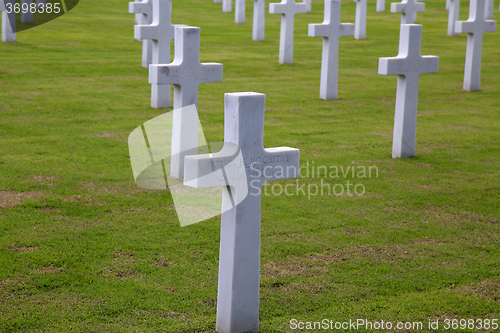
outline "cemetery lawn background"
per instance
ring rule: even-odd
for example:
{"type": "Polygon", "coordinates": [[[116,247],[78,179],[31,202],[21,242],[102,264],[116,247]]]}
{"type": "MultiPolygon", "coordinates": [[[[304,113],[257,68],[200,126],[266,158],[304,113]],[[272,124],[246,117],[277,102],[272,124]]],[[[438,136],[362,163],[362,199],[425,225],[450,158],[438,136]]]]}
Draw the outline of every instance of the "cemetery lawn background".
{"type": "MultiPolygon", "coordinates": [[[[221,5],[208,0],[174,1],[172,23],[201,26],[201,61],[224,63],[224,83],[201,85],[199,96],[200,116],[208,142],[223,141],[223,93],[255,90],[266,94],[265,147],[289,146],[301,149],[301,166],[309,166],[309,176],[303,168],[299,186],[304,185],[305,194],[292,185],[294,196],[262,195],[261,332],[291,332],[289,321],[354,320],[423,322],[424,333],[430,320],[461,319],[499,319],[500,301],[500,32],[484,35],[481,92],[467,93],[462,91],[466,36],[446,37],[447,16],[444,1],[426,0],[426,12],[418,14],[417,23],[424,24],[422,55],[440,55],[440,73],[421,75],[416,158],[391,160],[396,78],[377,75],[378,58],[398,55],[399,14],[375,12],[375,0],[368,3],[367,39],[340,38],[339,101],[319,100],[319,85],[322,39],[307,37],[307,24],[323,22],[323,2],[313,1],[313,13],[296,16],[294,65],[278,65],[280,16],[266,14],[266,41],[251,41],[252,5],[247,2],[247,24],[234,25],[234,14],[221,13],[221,5]],[[334,185],[363,184],[365,195],[306,195],[322,182],[334,185]],[[312,175],[312,165],[338,166],[339,178],[312,175]],[[342,174],[341,169],[355,166],[356,174],[342,174]],[[366,167],[366,178],[357,172],[366,167]]],[[[145,191],[134,184],[128,153],[127,138],[133,129],[167,110],[150,109],[150,86],[141,63],[141,44],[133,39],[133,15],[127,13],[127,1],[83,1],[70,13],[47,24],[18,34],[18,43],[0,45],[0,332],[214,332],[215,324],[220,217],[184,228],[179,226],[169,191],[145,191]]],[[[355,3],[343,0],[341,22],[354,22],[355,3]]],[[[468,18],[468,2],[462,1],[460,20],[468,18]]],[[[296,179],[272,184],[296,184],[296,179]]]]}

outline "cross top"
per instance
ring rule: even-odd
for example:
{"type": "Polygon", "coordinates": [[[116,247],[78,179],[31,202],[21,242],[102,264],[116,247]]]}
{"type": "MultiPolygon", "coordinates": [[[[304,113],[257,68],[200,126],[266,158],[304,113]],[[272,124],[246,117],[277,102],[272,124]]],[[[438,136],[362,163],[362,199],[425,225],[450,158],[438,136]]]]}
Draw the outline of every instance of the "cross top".
{"type": "Polygon", "coordinates": [[[467,21],[459,21],[455,23],[456,27],[455,29],[457,33],[466,33],[474,35],[481,35],[486,32],[496,32],[496,21],[490,20],[486,20],[484,16],[485,14],[485,0],[471,0],[470,2],[469,17],[467,21]]]}
{"type": "Polygon", "coordinates": [[[325,0],[324,18],[324,22],[321,24],[309,24],[309,36],[314,37],[324,37],[330,39],[334,39],[338,40],[340,37],[347,36],[352,36],[354,33],[354,24],[350,23],[340,23],[341,1],[337,0],[325,0]]]}
{"type": "Polygon", "coordinates": [[[200,63],[199,57],[200,41],[200,28],[196,27],[176,27],[175,32],[175,56],[172,64],[151,65],[150,70],[150,84],[173,84],[189,90],[196,90],[196,100],[190,101],[190,104],[176,105],[174,100],[174,109],[179,108],[193,104],[197,104],[197,91],[200,84],[205,83],[222,81],[222,64],[214,63],[200,63]]]}
{"type": "Polygon", "coordinates": [[[419,2],[416,0],[404,0],[400,3],[391,3],[391,13],[402,13],[401,20],[401,24],[412,24],[416,21],[416,17],[418,12],[425,12],[425,3],[419,2]]]}
{"type": "Polygon", "coordinates": [[[270,6],[270,13],[272,14],[293,15],[301,13],[307,13],[307,11],[308,7],[306,3],[296,3],[295,0],[282,0],[281,3],[271,3],[270,6]]]}
{"type": "Polygon", "coordinates": [[[153,64],[166,64],[170,63],[170,45],[175,35],[175,28],[171,23],[171,19],[172,5],[171,0],[152,0],[153,10],[153,20],[151,25],[136,25],[134,30],[135,38],[142,40],[152,40],[156,43],[153,44],[153,64]]]}
{"type": "Polygon", "coordinates": [[[0,11],[6,11],[6,7],[4,1],[5,0],[0,0],[0,11]]]}
{"type": "Polygon", "coordinates": [[[153,5],[152,4],[152,0],[144,0],[140,2],[129,2],[129,13],[134,14],[143,14],[149,17],[151,17],[153,8],[152,10],[153,5]]]}
{"type": "Polygon", "coordinates": [[[0,7],[2,7],[1,15],[2,17],[1,28],[2,42],[17,42],[16,31],[16,15],[13,9],[10,14],[7,11],[7,3],[14,5],[16,1],[12,0],[5,0],[1,2],[0,7]]]}
{"type": "Polygon", "coordinates": [[[399,52],[398,56],[394,58],[380,58],[379,65],[379,74],[388,75],[403,75],[407,77],[414,77],[418,78],[421,74],[428,73],[434,73],[438,71],[439,57],[435,56],[421,56],[422,25],[413,24],[409,25],[401,25],[399,52]]]}

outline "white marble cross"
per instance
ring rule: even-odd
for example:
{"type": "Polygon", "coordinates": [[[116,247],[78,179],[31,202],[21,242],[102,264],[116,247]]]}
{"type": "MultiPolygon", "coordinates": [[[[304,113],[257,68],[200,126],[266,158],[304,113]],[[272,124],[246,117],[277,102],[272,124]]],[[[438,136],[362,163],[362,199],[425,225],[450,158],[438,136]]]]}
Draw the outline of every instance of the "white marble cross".
{"type": "Polygon", "coordinates": [[[232,0],[222,0],[222,11],[225,12],[232,12],[232,0]]]}
{"type": "Polygon", "coordinates": [[[253,35],[252,39],[255,41],[263,41],[265,38],[265,0],[254,0],[253,23],[253,35]]]}
{"type": "Polygon", "coordinates": [[[214,0],[214,3],[222,3],[222,0],[214,0]]]}
{"type": "Polygon", "coordinates": [[[425,3],[421,2],[417,2],[417,0],[402,0],[402,3],[391,3],[391,13],[401,13],[401,24],[412,24],[416,21],[417,13],[425,11],[425,3]]]}
{"type": "Polygon", "coordinates": [[[14,0],[0,0],[0,10],[2,14],[2,42],[17,42],[16,29],[16,20],[15,11],[12,9],[10,13],[7,13],[7,4],[11,4],[13,9],[15,2],[14,0]]]}
{"type": "MultiPolygon", "coordinates": [[[[143,16],[138,25],[150,25],[153,20],[153,9],[152,0],[145,0],[138,2],[129,2],[129,13],[143,16]]],[[[152,40],[143,40],[142,59],[142,66],[145,68],[149,68],[149,65],[152,64],[153,42],[152,40]]],[[[133,37],[140,41],[142,41],[136,37],[133,37]]]]}
{"type": "Polygon", "coordinates": [[[484,19],[485,4],[485,0],[470,0],[469,17],[468,21],[460,21],[456,22],[455,31],[458,33],[468,33],[466,55],[465,61],[464,80],[463,89],[466,91],[478,91],[480,87],[482,48],[483,34],[486,32],[496,32],[496,21],[484,19]]]}
{"type": "Polygon", "coordinates": [[[385,0],[376,0],[376,12],[384,12],[385,10],[385,0]]]}
{"type": "Polygon", "coordinates": [[[234,93],[225,95],[225,143],[223,149],[216,154],[186,156],[184,185],[197,188],[223,187],[220,246],[218,292],[216,329],[218,333],[259,332],[259,309],[261,222],[261,187],[268,181],[298,177],[300,150],[287,147],[265,149],[263,143],[264,116],[265,110],[265,95],[256,93],[234,93]],[[227,186],[233,179],[246,179],[246,188],[236,188],[227,186]],[[215,168],[223,170],[225,177],[211,177],[215,168]],[[242,157],[235,159],[234,145],[238,147],[242,157]],[[240,202],[236,206],[231,203],[240,202]]]}
{"type": "MultiPolygon", "coordinates": [[[[175,36],[175,26],[171,24],[172,3],[171,0],[153,0],[153,21],[151,25],[139,25],[135,26],[135,37],[144,40],[153,40],[153,53],[152,64],[169,64],[171,57],[171,43],[175,36]]],[[[151,106],[154,108],[169,108],[171,105],[171,90],[170,85],[164,85],[152,84],[151,99],[151,106]]]]}
{"type": "Polygon", "coordinates": [[[332,100],[337,99],[338,87],[338,78],[339,38],[343,36],[353,36],[354,32],[354,25],[351,23],[340,24],[341,0],[325,0],[324,21],[322,24],[310,24],[308,35],[312,37],[323,37],[323,46],[320,88],[320,98],[326,100],[332,100]]]}
{"type": "Polygon", "coordinates": [[[367,8],[367,0],[353,0],[356,4],[355,26],[354,33],[354,38],[357,40],[361,40],[366,39],[366,30],[367,8]]]}
{"type": "Polygon", "coordinates": [[[449,4],[448,9],[449,10],[448,17],[448,24],[447,35],[450,36],[458,36],[458,35],[455,31],[455,21],[456,23],[459,19],[460,5],[460,0],[449,0],[449,4]]]}
{"type": "Polygon", "coordinates": [[[150,65],[150,83],[158,85],[174,84],[174,90],[172,144],[172,155],[170,175],[177,178],[183,178],[184,164],[184,156],[197,147],[197,123],[182,116],[181,108],[189,106],[194,104],[198,108],[198,89],[201,83],[222,82],[223,72],[223,65],[216,63],[200,63],[199,57],[200,45],[200,28],[196,27],[185,27],[177,26],[175,30],[175,57],[171,64],[150,65]]]}
{"type": "Polygon", "coordinates": [[[435,56],[421,56],[422,25],[413,24],[409,25],[403,24],[400,31],[399,52],[398,56],[394,58],[379,58],[379,74],[386,75],[398,75],[393,142],[392,158],[405,158],[415,156],[416,131],[417,117],[419,75],[426,73],[434,73],[438,72],[439,64],[439,57],[435,56]]]}
{"type": "Polygon", "coordinates": [[[279,64],[292,64],[293,62],[294,31],[294,18],[295,14],[306,13],[307,11],[307,5],[304,3],[296,3],[295,0],[282,0],[281,3],[270,3],[270,14],[281,14],[281,24],[280,41],[279,64]]]}
{"type": "Polygon", "coordinates": [[[238,24],[243,24],[245,23],[246,7],[246,0],[235,0],[235,23],[238,24]]]}

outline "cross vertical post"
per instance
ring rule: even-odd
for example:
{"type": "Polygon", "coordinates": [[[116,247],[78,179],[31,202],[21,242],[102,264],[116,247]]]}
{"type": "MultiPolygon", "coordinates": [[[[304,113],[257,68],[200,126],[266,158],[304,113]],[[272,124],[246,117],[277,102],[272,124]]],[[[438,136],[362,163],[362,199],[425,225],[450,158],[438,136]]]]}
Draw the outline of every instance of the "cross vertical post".
{"type": "Polygon", "coordinates": [[[246,7],[246,0],[236,0],[235,3],[235,23],[238,24],[243,24],[245,23],[246,7]]]}
{"type": "Polygon", "coordinates": [[[21,3],[21,23],[26,23],[30,24],[34,22],[34,17],[32,12],[31,11],[29,6],[31,5],[32,1],[33,0],[22,0],[21,3]],[[22,9],[22,7],[25,3],[26,4],[28,5],[28,9],[25,13],[22,9]]]}
{"type": "Polygon", "coordinates": [[[4,0],[0,2],[0,9],[2,12],[2,41],[7,43],[12,42],[17,42],[16,29],[16,16],[13,7],[15,3],[15,0],[4,0]],[[7,13],[7,4],[10,4],[12,9],[10,13],[7,13]]]}
{"type": "Polygon", "coordinates": [[[456,22],[455,31],[458,33],[468,33],[466,53],[464,75],[464,80],[463,89],[466,91],[478,91],[480,88],[481,66],[482,50],[483,34],[486,32],[492,32],[496,31],[496,21],[490,20],[485,20],[484,16],[485,6],[485,0],[470,0],[469,17],[468,21],[460,21],[456,22]]]}
{"type": "Polygon", "coordinates": [[[392,158],[405,158],[415,156],[416,132],[418,100],[418,95],[419,75],[426,73],[434,73],[438,72],[439,62],[439,57],[435,56],[421,56],[422,25],[418,25],[414,24],[410,25],[403,24],[400,31],[399,52],[398,56],[394,58],[379,58],[379,74],[386,75],[398,75],[393,142],[393,147],[392,158]]]}
{"type": "Polygon", "coordinates": [[[338,87],[339,38],[343,36],[352,36],[354,33],[354,25],[351,23],[341,24],[340,19],[341,0],[325,0],[324,21],[322,24],[310,24],[308,35],[312,37],[323,37],[322,65],[321,67],[320,98],[326,100],[332,100],[337,99],[338,87]]]}
{"type": "Polygon", "coordinates": [[[222,11],[225,12],[232,12],[232,0],[222,0],[222,11]]]}
{"type": "Polygon", "coordinates": [[[222,187],[223,191],[220,246],[217,315],[216,330],[221,333],[259,332],[259,303],[261,228],[261,200],[262,186],[269,181],[299,177],[300,150],[286,147],[264,149],[263,138],[265,103],[265,95],[256,93],[236,93],[225,95],[225,117],[224,148],[217,154],[186,156],[185,161],[185,185],[197,188],[222,187]],[[237,146],[242,156],[240,160],[234,160],[225,180],[207,177],[217,166],[233,159],[235,155],[225,146],[237,146]],[[233,176],[238,179],[245,176],[248,190],[226,186],[233,176]],[[242,191],[245,195],[244,200],[240,198],[242,191]],[[239,201],[237,205],[232,204],[239,201]]]}
{"type": "Polygon", "coordinates": [[[385,0],[376,0],[376,12],[385,12],[385,0]]]}
{"type": "Polygon", "coordinates": [[[198,90],[201,83],[222,82],[223,65],[216,63],[200,63],[199,57],[200,47],[200,28],[196,27],[191,27],[177,26],[175,29],[175,57],[171,64],[150,65],[150,83],[158,85],[169,84],[174,84],[174,90],[172,142],[172,147],[171,151],[172,155],[170,173],[172,177],[183,178],[184,164],[184,156],[191,154],[196,154],[197,142],[197,122],[182,115],[182,108],[192,105],[198,106],[198,90]]]}
{"type": "Polygon", "coordinates": [[[254,0],[253,23],[253,41],[263,41],[265,38],[265,0],[254,0]]]}
{"type": "Polygon", "coordinates": [[[367,0],[353,0],[356,4],[355,26],[354,31],[354,38],[357,40],[361,40],[366,39],[366,28],[367,6],[367,0]]]}
{"type": "Polygon", "coordinates": [[[295,14],[303,14],[307,12],[307,5],[304,3],[296,3],[295,0],[282,0],[281,3],[271,3],[269,12],[272,14],[281,14],[280,48],[279,57],[279,64],[293,64],[294,35],[294,20],[295,14]]]}
{"type": "Polygon", "coordinates": [[[459,20],[460,4],[460,0],[449,0],[448,26],[447,35],[450,36],[458,36],[458,35],[455,30],[455,23],[459,20]]]}

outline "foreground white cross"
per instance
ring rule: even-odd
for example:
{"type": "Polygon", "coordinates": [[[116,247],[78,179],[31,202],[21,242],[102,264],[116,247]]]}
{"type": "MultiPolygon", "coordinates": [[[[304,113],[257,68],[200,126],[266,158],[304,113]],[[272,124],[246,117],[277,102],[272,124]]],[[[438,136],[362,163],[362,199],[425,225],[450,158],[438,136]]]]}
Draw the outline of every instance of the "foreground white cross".
{"type": "Polygon", "coordinates": [[[357,40],[361,40],[366,39],[366,26],[367,4],[367,0],[353,0],[356,4],[355,26],[354,33],[354,38],[357,40]]]}
{"type": "Polygon", "coordinates": [[[416,21],[417,13],[425,12],[425,3],[421,2],[417,2],[417,0],[402,0],[402,3],[391,3],[391,13],[401,13],[401,24],[412,24],[416,21]]]}
{"type": "Polygon", "coordinates": [[[376,3],[376,12],[384,12],[385,10],[385,0],[377,0],[376,3]]]}
{"type": "Polygon", "coordinates": [[[394,58],[379,58],[379,74],[386,75],[398,75],[393,142],[392,158],[403,158],[415,156],[416,131],[417,117],[419,75],[426,73],[434,73],[438,72],[439,62],[439,57],[435,56],[421,56],[422,25],[418,25],[414,24],[410,25],[403,24],[400,31],[399,52],[398,56],[394,58]]]}
{"type": "Polygon", "coordinates": [[[486,32],[492,32],[496,31],[496,21],[484,19],[485,0],[470,0],[469,17],[468,21],[460,21],[456,22],[455,31],[458,33],[468,33],[466,54],[465,63],[464,78],[463,89],[466,91],[478,91],[480,87],[482,48],[483,34],[486,32]]]}
{"type": "Polygon", "coordinates": [[[323,46],[320,89],[320,98],[326,100],[332,100],[337,99],[338,85],[339,38],[343,36],[352,36],[354,32],[354,26],[352,23],[340,24],[341,0],[325,0],[324,21],[322,24],[310,24],[308,35],[312,37],[323,37],[323,46]]]}
{"type": "Polygon", "coordinates": [[[198,108],[198,91],[200,84],[212,82],[222,82],[223,65],[216,63],[200,63],[199,57],[200,43],[200,28],[196,27],[181,27],[177,26],[175,32],[175,57],[171,64],[150,65],[150,83],[158,85],[167,84],[174,84],[173,124],[172,135],[172,155],[170,175],[177,178],[183,178],[184,164],[184,157],[196,150],[197,144],[197,122],[182,116],[181,108],[189,106],[194,104],[198,108]]]}
{"type": "Polygon", "coordinates": [[[17,42],[16,31],[16,20],[14,8],[15,0],[0,0],[0,10],[2,14],[2,42],[17,42]],[[8,4],[12,9],[10,13],[7,13],[7,9],[8,4]]]}
{"type": "Polygon", "coordinates": [[[238,24],[243,24],[245,23],[246,7],[246,0],[236,0],[235,3],[235,23],[238,24]]]}
{"type": "Polygon", "coordinates": [[[455,36],[459,35],[455,32],[455,23],[459,20],[460,4],[460,0],[449,0],[449,4],[448,11],[449,9],[448,18],[448,26],[447,35],[450,36],[455,36]]]}
{"type": "Polygon", "coordinates": [[[263,136],[265,105],[265,95],[256,93],[235,93],[225,95],[225,121],[224,148],[217,154],[186,156],[185,161],[185,185],[197,188],[222,187],[223,191],[221,227],[216,330],[221,333],[259,332],[259,306],[261,222],[261,191],[263,185],[269,181],[298,177],[300,150],[286,147],[264,149],[263,136]],[[227,186],[231,180],[246,177],[246,188],[236,188],[227,186]],[[211,177],[215,169],[220,169],[227,164],[225,177],[211,177]],[[239,147],[242,158],[235,160],[234,146],[239,147]],[[232,202],[240,202],[235,208],[232,202]],[[242,193],[247,195],[241,202],[242,193]]]}
{"type": "MultiPolygon", "coordinates": [[[[145,0],[138,2],[129,2],[129,13],[143,16],[138,25],[150,25],[153,20],[153,9],[152,0],[145,0]]],[[[152,64],[152,58],[153,40],[142,40],[143,45],[142,52],[142,66],[145,68],[149,68],[149,65],[152,64]]],[[[133,37],[140,41],[141,41],[138,37],[133,37]]],[[[135,36],[135,30],[134,33],[135,36]]]]}
{"type": "Polygon", "coordinates": [[[263,41],[265,38],[265,0],[254,0],[253,23],[253,41],[263,41]]]}
{"type": "MultiPolygon", "coordinates": [[[[172,3],[171,0],[153,0],[153,21],[151,25],[139,25],[135,26],[135,37],[142,40],[153,40],[153,53],[152,64],[169,64],[171,60],[171,43],[175,36],[175,26],[171,24],[172,3]]],[[[152,84],[151,99],[151,106],[154,108],[169,108],[171,105],[171,90],[170,85],[164,85],[152,84]]]]}
{"type": "Polygon", "coordinates": [[[295,0],[282,0],[281,3],[270,3],[270,14],[281,14],[280,48],[279,57],[279,64],[292,64],[293,62],[294,31],[294,18],[295,14],[306,13],[307,11],[307,5],[304,3],[296,3],[295,0]]]}

